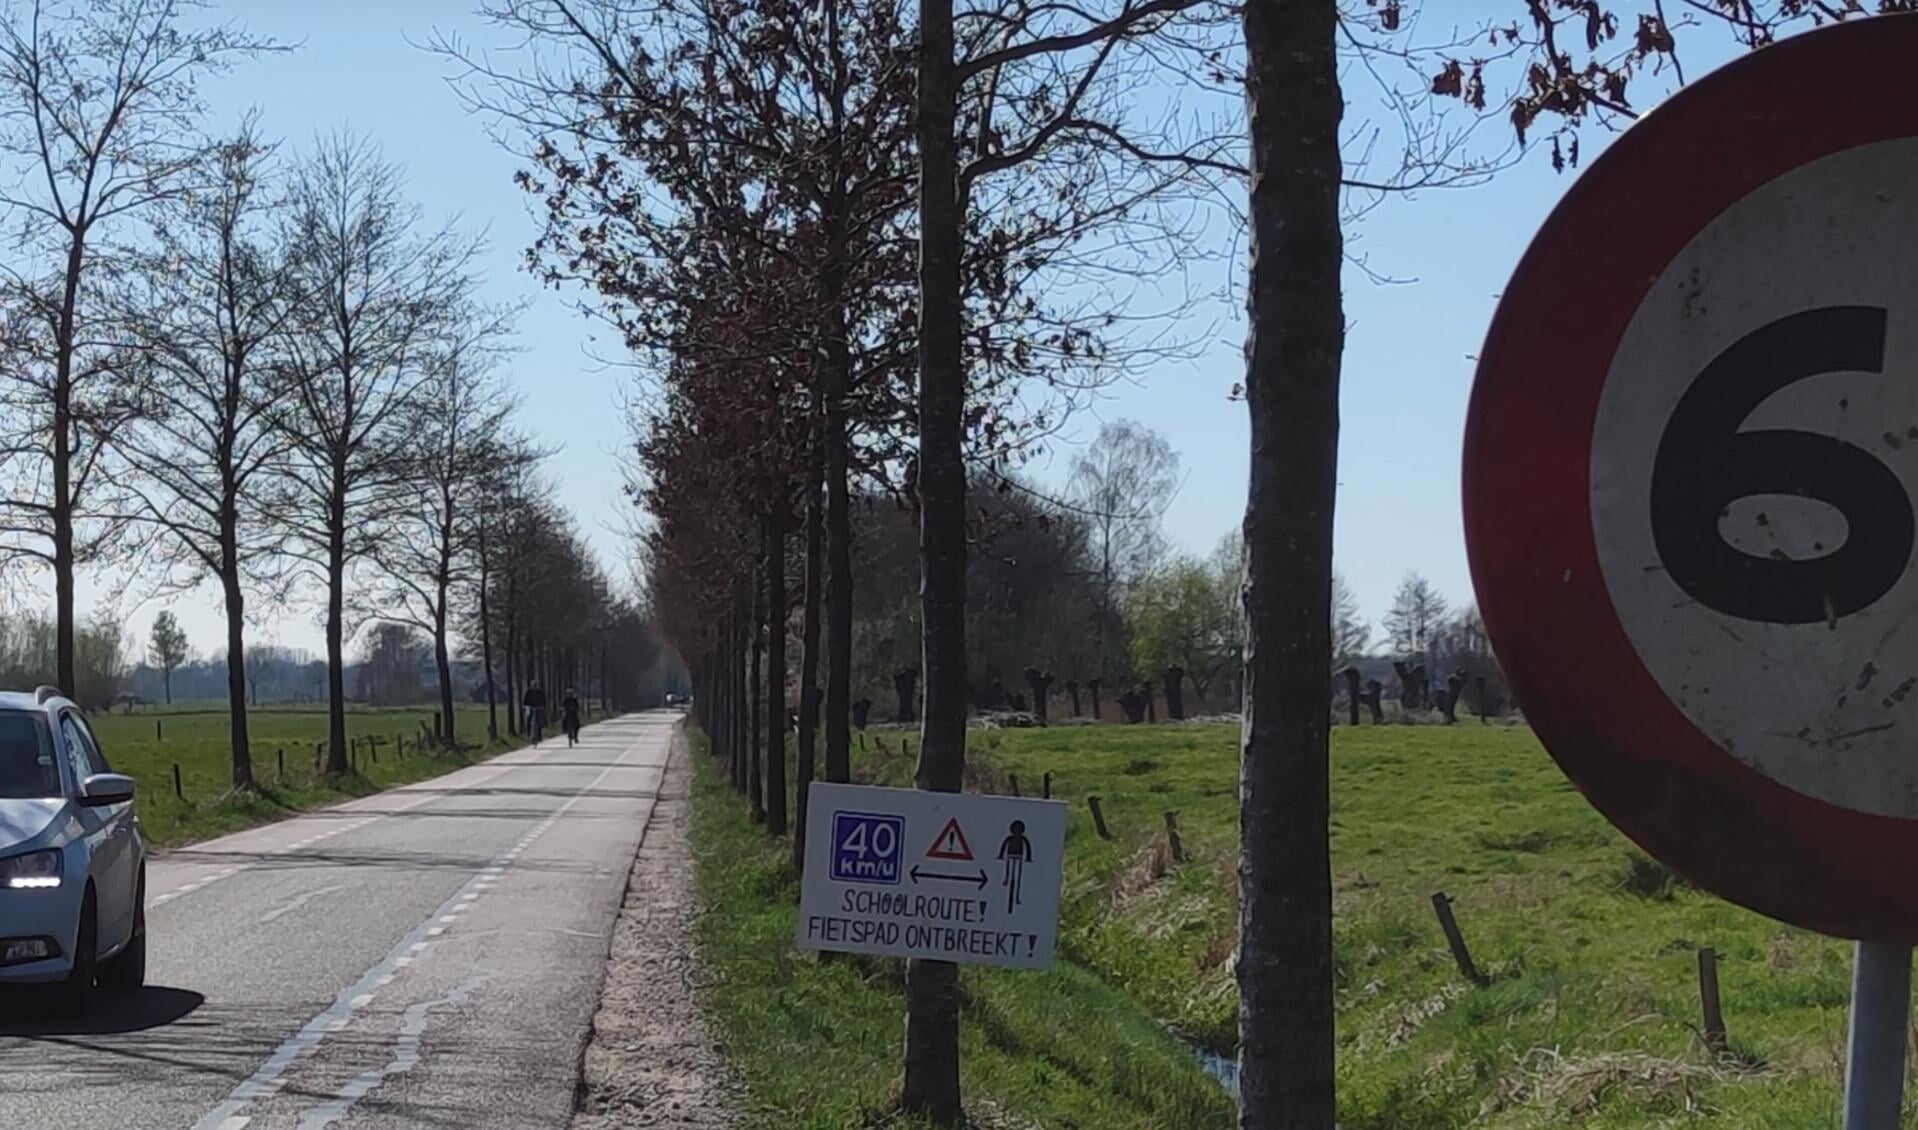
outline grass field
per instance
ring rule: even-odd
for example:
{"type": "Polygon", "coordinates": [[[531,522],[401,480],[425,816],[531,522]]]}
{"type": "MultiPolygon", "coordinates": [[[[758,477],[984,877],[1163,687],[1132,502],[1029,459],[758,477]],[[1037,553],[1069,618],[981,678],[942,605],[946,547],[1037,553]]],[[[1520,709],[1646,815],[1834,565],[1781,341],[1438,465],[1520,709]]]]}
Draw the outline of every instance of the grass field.
{"type": "MultiPolygon", "coordinates": [[[[1335,731],[1333,821],[1341,1123],[1346,1130],[1420,1130],[1444,1127],[1645,1127],[1799,1128],[1837,1125],[1850,946],[1783,926],[1689,888],[1640,855],[1574,792],[1527,729],[1367,726],[1335,731]],[[1710,1055],[1698,1033],[1697,947],[1717,949],[1731,1054],[1710,1055]],[[1433,892],[1447,892],[1488,987],[1470,988],[1457,973],[1429,904],[1433,892]]],[[[1055,794],[1071,803],[1063,951],[1202,1043],[1230,1052],[1236,1002],[1228,964],[1234,943],[1237,728],[1214,726],[1104,726],[980,732],[973,742],[981,785],[1003,789],[1003,774],[1016,774],[1029,796],[1049,770],[1055,794]],[[1190,862],[1175,866],[1165,857],[1163,811],[1178,810],[1190,862]],[[1100,794],[1115,840],[1097,838],[1083,798],[1100,794]]],[[[872,767],[875,781],[906,784],[911,765],[901,756],[872,767]]]]}
{"type": "Polygon", "coordinates": [[[182,704],[173,709],[142,710],[131,715],[102,713],[88,717],[114,770],[132,775],[138,783],[137,808],[144,833],[152,845],[167,846],[226,833],[311,808],[438,775],[513,747],[513,740],[479,749],[487,731],[485,706],[459,706],[455,732],[468,747],[464,753],[423,754],[413,747],[423,721],[430,725],[434,708],[348,711],[347,720],[350,738],[383,737],[375,762],[362,745],[354,772],[332,780],[314,772],[313,746],[327,737],[327,715],[321,708],[255,709],[248,714],[257,793],[238,796],[232,792],[228,715],[223,706],[182,704]],[[395,756],[395,737],[404,734],[409,748],[404,757],[395,756]],[[182,800],[174,794],[173,766],[180,769],[182,800]],[[285,750],[285,776],[279,775],[279,750],[285,750]]]}
{"type": "MultiPolygon", "coordinates": [[[[825,963],[793,948],[797,881],[790,865],[790,841],[773,841],[748,819],[718,766],[702,752],[695,756],[694,841],[702,900],[701,945],[711,982],[706,994],[732,1059],[751,1089],[751,1126],[828,1130],[882,1124],[895,1096],[903,1034],[903,961],[853,957],[825,963]]],[[[1086,1130],[1211,1130],[1232,1124],[1229,1097],[1139,1005],[1083,969],[1066,963],[1050,973],[963,968],[962,1063],[969,1110],[983,1127],[1080,1127],[1086,1130]]]]}

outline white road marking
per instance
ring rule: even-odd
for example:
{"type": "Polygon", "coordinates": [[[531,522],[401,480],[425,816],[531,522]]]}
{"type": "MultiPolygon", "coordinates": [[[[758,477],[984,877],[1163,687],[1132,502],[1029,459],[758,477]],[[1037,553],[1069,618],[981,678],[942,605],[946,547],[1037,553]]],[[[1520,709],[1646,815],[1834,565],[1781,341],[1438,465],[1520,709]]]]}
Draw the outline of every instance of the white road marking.
{"type": "MultiPolygon", "coordinates": [[[[285,1040],[256,1071],[194,1125],[194,1130],[238,1130],[232,1120],[253,1101],[270,1095],[280,1086],[283,1075],[303,1056],[317,1047],[329,1033],[341,1031],[350,1023],[355,1012],[373,1000],[381,978],[391,975],[409,953],[421,953],[431,944],[426,939],[444,934],[446,927],[437,923],[457,904],[477,898],[478,871],[440,906],[396,944],[386,957],[340,993],[331,1006],[311,1018],[297,1033],[285,1040]]],[[[643,746],[637,738],[606,768],[519,842],[521,847],[529,845],[602,784],[615,771],[628,767],[626,761],[643,746]]],[[[504,867],[504,855],[490,864],[495,870],[504,867]]],[[[376,1079],[366,1087],[367,1092],[378,1084],[376,1079]]]]}
{"type": "Polygon", "coordinates": [[[410,1006],[403,1015],[399,1036],[395,1042],[392,1058],[380,1068],[363,1072],[339,1089],[331,1101],[302,1113],[297,1130],[323,1130],[344,1118],[359,1099],[370,1093],[390,1076],[404,1074],[420,1062],[423,1037],[435,1007],[459,1004],[489,977],[481,975],[469,979],[443,998],[410,1006]]]}
{"type": "Polygon", "coordinates": [[[300,894],[288,903],[267,912],[258,919],[257,924],[265,925],[300,909],[317,897],[346,889],[344,885],[337,884],[300,894]]]}

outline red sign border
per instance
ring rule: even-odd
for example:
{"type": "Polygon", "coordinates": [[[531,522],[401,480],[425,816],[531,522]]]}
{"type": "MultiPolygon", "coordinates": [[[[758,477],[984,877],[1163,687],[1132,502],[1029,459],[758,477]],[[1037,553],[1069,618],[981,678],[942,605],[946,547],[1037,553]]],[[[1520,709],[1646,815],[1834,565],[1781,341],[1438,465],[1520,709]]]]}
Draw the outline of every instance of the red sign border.
{"type": "Polygon", "coordinates": [[[1501,299],[1487,336],[1471,395],[1463,451],[1463,505],[1467,551],[1484,621],[1522,708],[1551,755],[1590,802],[1640,846],[1694,882],[1750,909],[1830,935],[1918,944],[1918,823],[1843,809],[1786,788],[1735,760],[1687,719],[1649,674],[1619,621],[1598,563],[1590,503],[1591,448],[1599,396],[1619,340],[1651,284],[1680,250],[1725,208],[1789,169],[1858,145],[1918,134],[1918,14],[1866,18],[1803,34],[1739,59],[1680,91],[1625,132],[1573,185],[1528,248],[1501,299]]]}

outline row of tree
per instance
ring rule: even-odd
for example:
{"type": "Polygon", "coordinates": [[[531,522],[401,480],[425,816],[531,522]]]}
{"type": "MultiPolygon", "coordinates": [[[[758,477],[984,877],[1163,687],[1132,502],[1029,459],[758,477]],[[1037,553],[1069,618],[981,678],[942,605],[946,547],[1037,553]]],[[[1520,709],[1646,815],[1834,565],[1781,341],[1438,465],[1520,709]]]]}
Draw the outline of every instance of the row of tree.
{"type": "MultiPolygon", "coordinates": [[[[856,624],[855,513],[895,507],[916,530],[916,630],[887,632],[896,645],[915,637],[924,691],[919,786],[958,790],[971,696],[969,614],[993,537],[1052,517],[1019,504],[1014,467],[1075,401],[1166,344],[1114,316],[1129,290],[1180,263],[1189,205],[1214,140],[1195,135],[1170,162],[1132,153],[1127,85],[1157,66],[1148,37],[1193,5],[1154,0],[1107,22],[1047,6],[960,27],[950,4],[908,9],[887,0],[752,3],[682,0],[638,7],[613,0],[490,4],[489,14],[528,39],[531,62],[508,74],[468,55],[472,99],[526,135],[533,166],[522,178],[547,218],[532,256],[548,279],[588,286],[594,312],[617,327],[639,370],[636,494],[649,515],[649,583],[665,634],[694,667],[703,715],[753,809],[775,836],[788,831],[786,733],[788,672],[797,668],[797,857],[810,779],[848,780],[856,624]],[[1110,259],[1094,248],[1109,239],[1130,249],[1110,259]],[[796,614],[798,656],[789,655],[787,627],[796,614]]],[[[959,1117],[957,969],[942,962],[910,965],[904,1107],[949,1122],[959,1117]]],[[[1119,615],[1115,585],[1103,585],[1096,628],[1119,615]]],[[[1118,566],[1118,546],[1099,546],[1106,580],[1118,566]]]]}
{"type": "MultiPolygon", "coordinates": [[[[916,784],[948,792],[962,785],[980,578],[1001,532],[1057,516],[1013,503],[1016,464],[1092,389],[1171,347],[1137,302],[1193,251],[1189,217],[1216,205],[1241,221],[1250,260],[1245,383],[1252,453],[1242,558],[1244,763],[1241,779],[1241,1126],[1326,1129],[1334,1120],[1327,681],[1334,617],[1331,548],[1343,335],[1341,223],[1385,192],[1484,179],[1504,161],[1473,154],[1469,131],[1496,100],[1521,139],[1546,132],[1558,162],[1575,162],[1578,123],[1626,114],[1633,75],[1670,57],[1674,33],[1657,4],[1626,19],[1598,0],[1533,2],[1435,45],[1407,3],[1137,0],[1082,6],[1027,0],[770,0],[500,0],[484,10],[526,41],[520,69],[504,72],[446,42],[443,51],[468,63],[469,97],[528,143],[525,185],[547,220],[531,259],[550,281],[581,283],[633,354],[641,388],[636,493],[651,516],[649,573],[666,635],[696,665],[702,720],[771,833],[785,833],[787,672],[796,665],[800,818],[823,732],[823,776],[845,781],[856,634],[855,508],[902,507],[916,529],[917,609],[891,613],[914,624],[924,696],[916,784]],[[1358,58],[1350,74],[1379,80],[1396,136],[1361,130],[1367,154],[1402,143],[1402,161],[1374,179],[1341,160],[1341,53],[1358,58]],[[1510,98],[1488,94],[1487,67],[1519,63],[1510,98]],[[1446,99],[1467,108],[1465,127],[1444,124],[1446,99]],[[788,657],[788,626],[796,610],[799,656],[788,657]]],[[[917,960],[908,964],[903,1108],[946,1125],[960,1122],[956,967],[917,960]]],[[[1838,7],[1785,1],[1688,6],[1758,42],[1780,24],[1838,7]]],[[[1101,663],[1117,587],[1096,585],[1101,663]]],[[[1091,517],[1134,512],[1122,486],[1091,517]]],[[[1122,558],[1100,541],[1101,581],[1122,558]]]]}
{"type": "Polygon", "coordinates": [[[632,650],[637,613],[619,600],[537,479],[538,450],[510,426],[515,403],[497,372],[514,313],[481,302],[474,267],[479,238],[450,226],[429,227],[404,193],[402,171],[364,140],[342,132],[285,157],[250,115],[224,137],[208,133],[196,83],[213,73],[287,48],[231,25],[210,26],[185,0],[97,0],[74,6],[8,5],[0,15],[0,151],[13,165],[0,198],[15,238],[0,278],[0,398],[12,423],[0,450],[0,544],[9,555],[50,567],[56,583],[54,681],[80,694],[74,579],[77,566],[162,567],[171,585],[217,584],[223,600],[233,785],[251,786],[245,629],[250,601],[322,594],[331,772],[347,772],[345,649],[359,622],[408,624],[431,637],[448,742],[456,742],[450,660],[462,625],[491,670],[500,645],[511,677],[563,677],[617,646],[632,650]]]}

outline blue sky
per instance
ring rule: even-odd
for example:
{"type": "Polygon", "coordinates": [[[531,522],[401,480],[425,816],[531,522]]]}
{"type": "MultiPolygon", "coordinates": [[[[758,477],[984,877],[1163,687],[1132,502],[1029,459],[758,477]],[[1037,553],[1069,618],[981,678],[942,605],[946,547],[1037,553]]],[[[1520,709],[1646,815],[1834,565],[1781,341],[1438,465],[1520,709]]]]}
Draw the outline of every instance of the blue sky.
{"type": "MultiPolygon", "coordinates": [[[[368,134],[409,171],[411,192],[431,223],[455,215],[492,233],[485,290],[497,300],[531,298],[509,373],[526,400],[524,423],[559,450],[549,469],[608,568],[624,574],[626,507],[614,455],[625,442],[621,373],[592,356],[594,327],[520,270],[520,253],[535,231],[522,194],[510,183],[516,160],[493,144],[444,82],[450,66],[419,48],[437,28],[489,43],[496,34],[471,16],[472,0],[336,0],[326,4],[229,2],[222,9],[264,34],[303,45],[296,53],[245,66],[207,85],[217,125],[234,122],[249,105],[262,110],[264,130],[297,150],[318,132],[347,127],[368,134]]],[[[1488,185],[1390,200],[1348,233],[1378,273],[1414,281],[1384,286],[1348,270],[1346,300],[1350,330],[1344,372],[1337,563],[1375,623],[1407,570],[1423,571],[1457,604],[1472,600],[1460,529],[1457,464],[1472,362],[1502,285],[1536,227],[1571,181],[1536,152],[1488,185]]],[[[1227,397],[1241,373],[1241,311],[1221,302],[1193,312],[1195,331],[1213,325],[1212,344],[1193,360],[1162,364],[1140,381],[1113,388],[1033,469],[1044,479],[1061,480],[1075,443],[1091,438],[1101,417],[1130,417],[1160,429],[1183,456],[1187,479],[1166,523],[1181,548],[1204,554],[1241,519],[1247,458],[1245,408],[1227,397]]],[[[171,601],[199,649],[210,649],[221,637],[216,603],[207,593],[171,601]]],[[[254,637],[318,649],[321,634],[312,614],[302,608],[257,629],[254,637]]],[[[162,603],[133,595],[118,605],[138,641],[162,603]]],[[[1353,84],[1347,120],[1372,116],[1373,90],[1353,84]]],[[[1503,145],[1503,125],[1491,124],[1485,140],[1503,145]]],[[[1603,138],[1588,132],[1586,154],[1594,155],[1603,138]]]]}

